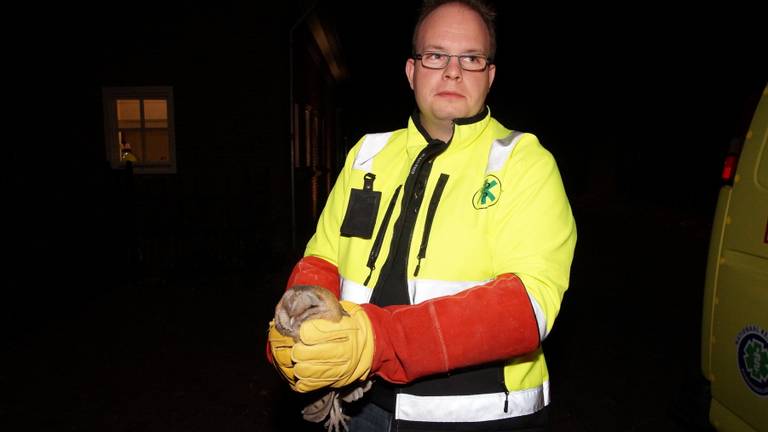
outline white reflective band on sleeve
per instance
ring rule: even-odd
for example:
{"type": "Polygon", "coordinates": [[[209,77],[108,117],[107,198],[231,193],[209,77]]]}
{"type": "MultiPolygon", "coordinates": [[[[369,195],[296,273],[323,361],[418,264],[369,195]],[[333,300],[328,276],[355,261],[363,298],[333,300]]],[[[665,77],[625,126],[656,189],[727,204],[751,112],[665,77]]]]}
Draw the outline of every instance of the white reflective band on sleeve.
{"type": "Polygon", "coordinates": [[[486,168],[486,175],[500,170],[504,165],[512,151],[523,135],[522,132],[513,131],[509,136],[495,140],[492,145],[489,155],[488,162],[486,168]]]}
{"type": "Polygon", "coordinates": [[[341,280],[341,300],[349,301],[358,304],[368,303],[373,290],[365,286],[343,278],[341,280]]]}
{"type": "Polygon", "coordinates": [[[367,134],[362,144],[353,164],[353,169],[361,170],[369,172],[373,170],[373,157],[383,149],[393,132],[387,132],[385,133],[367,134]]]}
{"type": "MultiPolygon", "coordinates": [[[[484,281],[451,281],[418,279],[409,279],[408,284],[409,295],[412,304],[417,304],[434,298],[456,294],[469,288],[487,283],[491,279],[484,281]]],[[[369,302],[372,293],[372,289],[363,285],[341,277],[341,299],[360,304],[369,302]]]]}
{"type": "Polygon", "coordinates": [[[545,381],[541,387],[511,392],[507,396],[504,392],[484,394],[451,396],[419,396],[401,393],[397,394],[395,414],[395,419],[410,421],[435,422],[477,422],[490,421],[522,416],[534,413],[549,404],[549,382],[545,381]],[[505,401],[508,401],[508,410],[504,412],[505,401]]]}
{"type": "Polygon", "coordinates": [[[481,281],[450,281],[422,279],[412,279],[408,281],[409,289],[409,293],[412,304],[417,304],[435,298],[448,295],[453,295],[472,287],[484,284],[491,280],[481,281]]]}
{"type": "Polygon", "coordinates": [[[540,342],[544,340],[548,334],[547,331],[547,324],[546,315],[543,309],[532,295],[529,292],[528,295],[532,305],[534,311],[538,326],[540,338],[540,342]]]}

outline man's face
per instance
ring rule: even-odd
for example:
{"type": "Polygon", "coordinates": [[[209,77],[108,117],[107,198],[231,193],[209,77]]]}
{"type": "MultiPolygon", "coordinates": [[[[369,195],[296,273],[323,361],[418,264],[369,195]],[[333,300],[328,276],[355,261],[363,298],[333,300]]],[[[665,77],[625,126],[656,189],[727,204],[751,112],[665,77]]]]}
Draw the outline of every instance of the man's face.
{"type": "MultiPolygon", "coordinates": [[[[419,60],[409,59],[406,64],[406,73],[424,122],[435,123],[476,115],[483,108],[486,96],[495,77],[495,65],[490,65],[483,71],[467,71],[460,68],[457,57],[452,57],[444,70],[425,69],[419,60]]],[[[416,45],[417,53],[429,52],[438,52],[452,55],[467,54],[489,55],[490,45],[488,31],[481,17],[475,12],[465,6],[454,3],[450,3],[440,7],[427,16],[422,23],[418,32],[416,45]]]]}

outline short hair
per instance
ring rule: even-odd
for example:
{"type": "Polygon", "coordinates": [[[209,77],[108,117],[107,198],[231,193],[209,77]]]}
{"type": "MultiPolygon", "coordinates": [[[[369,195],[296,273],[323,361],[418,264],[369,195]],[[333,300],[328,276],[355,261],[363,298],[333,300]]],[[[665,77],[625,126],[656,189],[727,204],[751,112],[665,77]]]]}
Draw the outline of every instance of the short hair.
{"type": "Polygon", "coordinates": [[[489,35],[490,49],[488,55],[491,60],[495,57],[496,47],[495,19],[496,13],[492,5],[483,0],[424,0],[413,32],[412,41],[412,52],[416,55],[416,47],[418,35],[421,25],[428,15],[443,5],[454,3],[462,5],[476,12],[482,19],[486,26],[489,35]]]}

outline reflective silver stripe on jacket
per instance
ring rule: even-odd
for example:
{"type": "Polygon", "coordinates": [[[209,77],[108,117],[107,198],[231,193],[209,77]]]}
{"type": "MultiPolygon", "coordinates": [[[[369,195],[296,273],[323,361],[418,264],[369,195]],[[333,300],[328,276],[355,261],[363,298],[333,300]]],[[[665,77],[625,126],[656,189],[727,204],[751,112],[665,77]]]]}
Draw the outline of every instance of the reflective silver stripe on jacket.
{"type": "Polygon", "coordinates": [[[399,393],[396,400],[395,418],[400,420],[430,422],[480,422],[497,420],[528,415],[540,410],[549,403],[549,381],[545,381],[540,387],[518,391],[510,392],[507,396],[504,392],[472,395],[446,396],[421,396],[399,393]],[[508,401],[507,412],[504,411],[505,401],[508,401]]]}
{"type": "MultiPolygon", "coordinates": [[[[486,283],[487,281],[451,281],[420,279],[408,279],[409,298],[411,299],[411,304],[417,304],[427,300],[443,296],[456,294],[469,288],[486,283]]],[[[341,277],[341,299],[351,301],[357,303],[368,303],[373,289],[346,279],[341,277]]]]}
{"type": "Polygon", "coordinates": [[[367,134],[362,144],[353,164],[353,169],[362,170],[368,172],[373,171],[373,162],[374,156],[382,150],[389,140],[392,134],[392,132],[367,134]]]}
{"type": "Polygon", "coordinates": [[[494,140],[490,150],[486,170],[486,175],[501,170],[509,157],[514,148],[524,134],[521,132],[514,131],[506,137],[500,139],[494,140]]]}

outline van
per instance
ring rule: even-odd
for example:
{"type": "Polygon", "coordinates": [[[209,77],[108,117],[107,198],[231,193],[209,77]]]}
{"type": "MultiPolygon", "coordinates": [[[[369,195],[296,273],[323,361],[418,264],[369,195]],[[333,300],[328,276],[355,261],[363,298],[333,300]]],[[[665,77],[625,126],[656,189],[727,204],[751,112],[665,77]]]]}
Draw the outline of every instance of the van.
{"type": "Polygon", "coordinates": [[[718,431],[757,431],[768,432],[768,144],[768,87],[766,87],[758,104],[742,147],[728,156],[723,173],[724,185],[720,190],[709,247],[703,303],[701,366],[703,374],[710,384],[709,421],[718,431]]]}

